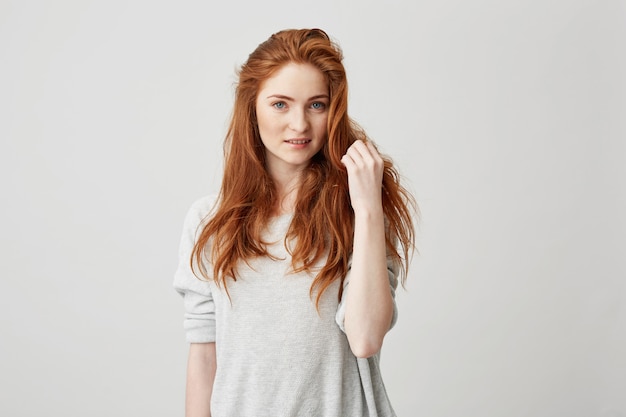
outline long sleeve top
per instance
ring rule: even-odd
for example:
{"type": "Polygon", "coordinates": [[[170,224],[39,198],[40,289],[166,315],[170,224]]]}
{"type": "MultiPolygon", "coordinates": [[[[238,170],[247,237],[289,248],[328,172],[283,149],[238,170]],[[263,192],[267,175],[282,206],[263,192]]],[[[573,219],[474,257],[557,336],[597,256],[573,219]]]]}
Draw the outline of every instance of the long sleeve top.
{"type": "MultiPolygon", "coordinates": [[[[191,343],[216,342],[217,368],[211,402],[212,417],[287,417],[304,416],[327,417],[391,417],[395,416],[383,382],[379,366],[379,353],[367,359],[355,357],[351,351],[343,327],[345,308],[343,300],[338,300],[339,280],[335,281],[324,293],[317,309],[308,292],[314,276],[306,272],[292,273],[291,258],[285,246],[285,237],[292,218],[290,214],[275,217],[267,226],[263,240],[270,243],[268,250],[274,256],[251,259],[238,265],[238,279],[227,281],[229,295],[212,281],[195,277],[190,266],[190,256],[196,239],[216,200],[213,195],[195,201],[186,216],[179,254],[180,260],[174,279],[174,289],[183,296],[186,340],[191,343]]],[[[390,260],[388,266],[390,290],[394,296],[397,285],[397,269],[390,260]]],[[[344,280],[344,297],[349,289],[350,272],[344,280]]],[[[392,325],[396,322],[397,312],[395,304],[392,325]]]]}

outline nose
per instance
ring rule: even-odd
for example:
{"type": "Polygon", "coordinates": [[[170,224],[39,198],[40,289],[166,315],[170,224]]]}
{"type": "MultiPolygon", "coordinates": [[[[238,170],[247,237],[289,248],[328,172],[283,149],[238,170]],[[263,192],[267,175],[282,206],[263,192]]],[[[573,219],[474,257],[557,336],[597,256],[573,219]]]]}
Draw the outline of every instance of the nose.
{"type": "Polygon", "coordinates": [[[301,133],[305,132],[309,128],[309,124],[308,117],[304,109],[294,109],[290,112],[289,127],[290,129],[296,132],[301,133]]]}

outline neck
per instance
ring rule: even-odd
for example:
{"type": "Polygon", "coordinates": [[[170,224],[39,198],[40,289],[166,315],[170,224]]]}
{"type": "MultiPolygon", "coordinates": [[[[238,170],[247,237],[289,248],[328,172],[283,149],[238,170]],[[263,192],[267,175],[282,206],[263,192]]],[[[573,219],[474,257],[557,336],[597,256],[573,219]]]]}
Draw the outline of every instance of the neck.
{"type": "Polygon", "coordinates": [[[293,172],[287,174],[279,175],[275,173],[270,173],[275,187],[277,198],[274,210],[276,215],[294,212],[296,202],[301,178],[301,171],[293,172]]]}
{"type": "Polygon", "coordinates": [[[292,212],[295,208],[298,191],[299,180],[297,178],[288,182],[282,182],[275,181],[276,192],[277,196],[276,205],[274,209],[276,215],[279,215],[292,212]]]}

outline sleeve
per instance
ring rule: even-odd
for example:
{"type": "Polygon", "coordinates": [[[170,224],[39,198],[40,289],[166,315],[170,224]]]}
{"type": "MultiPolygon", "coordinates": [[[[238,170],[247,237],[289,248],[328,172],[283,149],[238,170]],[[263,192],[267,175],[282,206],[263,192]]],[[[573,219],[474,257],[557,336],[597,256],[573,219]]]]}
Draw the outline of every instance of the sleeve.
{"type": "Polygon", "coordinates": [[[179,264],[174,276],[173,288],[183,297],[184,305],[184,318],[183,325],[188,343],[207,343],[215,341],[215,306],[211,291],[209,282],[199,279],[192,271],[190,264],[190,257],[199,232],[199,226],[212,207],[214,199],[210,197],[205,197],[193,203],[185,218],[179,250],[179,264]]]}
{"type": "MultiPolygon", "coordinates": [[[[394,326],[397,320],[398,312],[395,297],[395,293],[398,283],[399,266],[389,255],[387,258],[387,270],[389,281],[390,290],[393,300],[393,312],[390,329],[394,326]]],[[[346,305],[345,304],[346,295],[349,290],[349,284],[351,272],[351,260],[350,258],[348,269],[348,271],[343,283],[343,293],[336,312],[335,319],[341,330],[345,333],[345,329],[344,325],[346,305]]]]}

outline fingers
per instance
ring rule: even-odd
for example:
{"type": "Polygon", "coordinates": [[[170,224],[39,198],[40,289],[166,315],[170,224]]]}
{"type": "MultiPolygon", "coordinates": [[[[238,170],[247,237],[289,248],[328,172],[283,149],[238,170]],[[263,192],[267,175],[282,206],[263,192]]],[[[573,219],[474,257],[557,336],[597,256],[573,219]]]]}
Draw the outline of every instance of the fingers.
{"type": "Polygon", "coordinates": [[[360,140],[357,140],[349,147],[346,153],[341,160],[346,167],[365,167],[369,166],[373,167],[377,167],[383,164],[383,160],[373,143],[369,142],[364,142],[360,140]]]}
{"type": "Polygon", "coordinates": [[[372,143],[357,140],[350,146],[341,160],[347,170],[348,182],[348,187],[352,206],[355,212],[371,212],[381,208],[381,190],[383,178],[384,164],[383,159],[372,143]]]}

